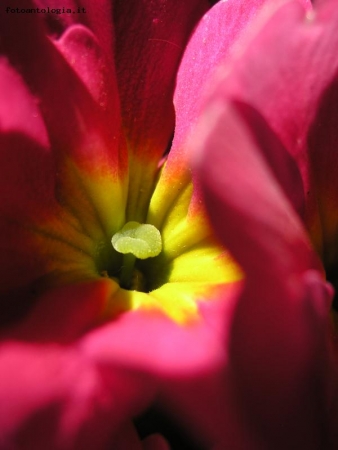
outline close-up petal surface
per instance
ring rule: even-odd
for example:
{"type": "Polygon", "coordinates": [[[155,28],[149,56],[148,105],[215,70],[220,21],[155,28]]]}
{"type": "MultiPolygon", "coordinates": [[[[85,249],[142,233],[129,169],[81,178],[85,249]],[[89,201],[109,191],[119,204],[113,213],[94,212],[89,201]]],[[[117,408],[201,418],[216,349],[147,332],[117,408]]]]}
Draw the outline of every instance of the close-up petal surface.
{"type": "Polygon", "coordinates": [[[0,16],[0,448],[6,450],[36,449],[199,450],[295,448],[334,449],[338,444],[337,322],[335,293],[337,258],[336,94],[338,29],[337,0],[219,0],[99,0],[18,0],[17,4],[5,5],[0,16]]]}
{"type": "MultiPolygon", "coordinates": [[[[141,443],[131,423],[141,409],[128,406],[130,401],[119,384],[118,366],[137,380],[148,379],[139,372],[148,373],[152,381],[136,392],[131,381],[130,400],[144,408],[150,404],[155,389],[164,389],[164,380],[183,376],[194,377],[198,371],[214,373],[222,369],[226,357],[221,343],[228,314],[240,288],[242,272],[213,234],[203,207],[196,207],[199,194],[190,174],[186,157],[183,164],[170,162],[170,171],[177,174],[168,182],[166,165],[161,160],[166,155],[174,128],[173,94],[177,69],[190,33],[208,6],[205,2],[165,5],[161,1],[136,3],[127,8],[125,3],[101,4],[94,15],[93,3],[30,2],[20,1],[20,12],[10,8],[6,16],[1,16],[1,93],[3,100],[0,107],[2,192],[0,205],[1,289],[1,355],[8,371],[0,371],[2,404],[16,405],[9,417],[1,416],[2,441],[7,448],[44,447],[49,440],[55,448],[86,448],[114,441],[116,448],[166,448],[165,439],[152,437],[141,443]],[[56,372],[67,373],[68,360],[79,359],[82,373],[97,372],[97,387],[92,394],[94,403],[97,391],[107,398],[103,418],[89,405],[94,422],[102,420],[103,433],[98,426],[90,441],[86,439],[87,417],[79,415],[73,424],[61,412],[74,378],[70,377],[67,386],[56,376],[47,384],[48,373],[47,354],[55,354],[56,372]],[[137,244],[131,239],[126,256],[115,243],[129,222],[141,227],[144,221],[155,229],[161,244],[150,258],[132,248],[137,244]],[[27,394],[7,396],[6,388],[10,375],[27,353],[32,355],[31,382],[24,371],[18,371],[12,382],[30,395],[30,382],[40,386],[33,402],[27,394]],[[34,434],[43,410],[56,411],[45,416],[46,430],[35,443],[34,434]],[[117,421],[109,394],[121,389],[121,412],[117,421]],[[69,427],[69,436],[64,436],[62,421],[69,427]],[[22,417],[15,416],[23,404],[26,408],[22,417]],[[110,21],[101,13],[106,6],[110,21]],[[57,7],[61,10],[59,20],[54,16],[57,7]]],[[[208,441],[208,431],[204,430],[199,434],[208,441]]],[[[151,233],[143,245],[150,245],[151,233]]]]}
{"type": "Polygon", "coordinates": [[[233,395],[232,410],[239,408],[242,426],[251,434],[251,448],[335,448],[337,444],[336,422],[337,418],[337,384],[336,333],[331,321],[335,314],[334,288],[325,280],[335,282],[335,267],[327,257],[329,251],[333,262],[336,249],[335,209],[330,200],[336,198],[334,191],[337,157],[334,145],[334,123],[336,119],[334,90],[336,74],[335,40],[337,36],[336,2],[320,2],[307,12],[296,2],[282,2],[275,8],[267,8],[255,23],[251,36],[242,38],[238,49],[216,74],[213,87],[206,96],[198,131],[197,163],[206,205],[215,230],[244,272],[245,287],[234,311],[230,334],[229,365],[229,381],[233,395]],[[328,69],[318,71],[319,66],[328,69]]]}

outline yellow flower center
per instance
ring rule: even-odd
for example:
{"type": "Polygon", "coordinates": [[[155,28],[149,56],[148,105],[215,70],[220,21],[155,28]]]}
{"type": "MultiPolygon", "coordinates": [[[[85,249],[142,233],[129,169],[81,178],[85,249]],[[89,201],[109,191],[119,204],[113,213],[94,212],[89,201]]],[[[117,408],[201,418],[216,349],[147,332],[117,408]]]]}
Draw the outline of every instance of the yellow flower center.
{"type": "MultiPolygon", "coordinates": [[[[195,193],[188,165],[164,166],[152,188],[152,195],[148,202],[142,202],[139,213],[130,214],[129,200],[139,196],[139,189],[127,183],[129,176],[111,171],[110,164],[83,165],[70,159],[64,163],[64,171],[59,173],[60,184],[55,187],[57,202],[44,210],[44,216],[33,216],[32,223],[21,225],[27,238],[25,245],[30,249],[35,278],[26,282],[23,276],[21,290],[35,297],[51,289],[70,284],[97,283],[102,285],[103,304],[102,319],[109,320],[126,311],[140,309],[152,314],[164,313],[180,325],[188,324],[200,319],[198,301],[211,301],[227,295],[226,291],[242,278],[242,272],[232,258],[216,239],[210,226],[201,200],[195,193]],[[134,218],[142,217],[142,223],[135,222],[134,218]]],[[[8,292],[9,304],[12,293],[8,292]]]]}

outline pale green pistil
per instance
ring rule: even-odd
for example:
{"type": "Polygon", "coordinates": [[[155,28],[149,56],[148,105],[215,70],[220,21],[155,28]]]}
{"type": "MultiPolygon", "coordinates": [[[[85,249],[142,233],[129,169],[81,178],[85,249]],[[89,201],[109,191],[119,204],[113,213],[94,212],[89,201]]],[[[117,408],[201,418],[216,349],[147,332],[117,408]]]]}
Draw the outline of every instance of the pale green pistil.
{"type": "Polygon", "coordinates": [[[159,255],[162,249],[162,241],[160,232],[156,227],[150,224],[142,224],[132,221],[125,224],[121,230],[114,234],[111,241],[113,246],[116,251],[124,255],[123,260],[120,277],[121,286],[128,287],[131,285],[134,269],[136,259],[145,259],[159,255]]]}

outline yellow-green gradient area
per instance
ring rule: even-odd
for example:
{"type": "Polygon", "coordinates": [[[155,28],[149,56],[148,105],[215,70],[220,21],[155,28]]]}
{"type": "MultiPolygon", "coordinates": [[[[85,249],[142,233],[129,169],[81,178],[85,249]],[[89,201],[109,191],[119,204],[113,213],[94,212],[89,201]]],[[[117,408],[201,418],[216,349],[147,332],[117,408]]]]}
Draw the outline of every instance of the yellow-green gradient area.
{"type": "Polygon", "coordinates": [[[63,164],[55,184],[55,199],[45,217],[37,217],[34,224],[29,225],[29,239],[39,262],[40,272],[36,282],[36,288],[39,293],[53,287],[101,278],[102,273],[119,271],[120,259],[111,246],[111,237],[123,224],[125,220],[124,212],[127,193],[127,179],[120,178],[106,167],[98,167],[90,172],[83,169],[73,159],[69,158],[63,164]]]}
{"type": "Polygon", "coordinates": [[[70,159],[64,163],[64,171],[59,174],[60,182],[56,186],[57,204],[52,213],[43,219],[39,218],[30,233],[35,243],[35,249],[39,255],[41,269],[37,282],[39,293],[56,286],[97,280],[106,286],[109,293],[99,319],[113,320],[120,314],[130,310],[163,313],[180,325],[187,325],[200,319],[198,301],[215,301],[233,284],[242,279],[242,271],[232,258],[216,239],[209,224],[202,201],[186,167],[170,169],[164,167],[155,185],[148,209],[144,215],[146,224],[154,225],[161,235],[162,249],[159,255],[145,259],[140,258],[135,260],[132,285],[127,289],[123,288],[122,279],[124,256],[114,249],[111,240],[126,224],[127,199],[133,195],[126,172],[124,178],[117,176],[106,167],[88,172],[70,159]]]}
{"type": "Polygon", "coordinates": [[[149,311],[161,311],[179,324],[186,325],[199,320],[198,302],[216,300],[232,284],[242,279],[242,274],[241,270],[229,254],[220,244],[214,236],[205,213],[202,200],[194,189],[190,174],[187,170],[167,171],[165,166],[151,198],[146,222],[155,226],[161,233],[163,249],[157,257],[137,261],[135,266],[137,270],[141,272],[144,279],[144,291],[119,289],[115,291],[107,313],[113,314],[128,309],[141,309],[149,311]]]}

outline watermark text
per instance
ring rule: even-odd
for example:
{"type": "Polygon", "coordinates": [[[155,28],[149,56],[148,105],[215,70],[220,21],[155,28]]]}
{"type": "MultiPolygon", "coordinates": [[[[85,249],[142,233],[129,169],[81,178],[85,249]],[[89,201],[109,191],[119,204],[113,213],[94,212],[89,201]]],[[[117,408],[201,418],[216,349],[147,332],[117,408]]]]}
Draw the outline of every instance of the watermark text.
{"type": "Polygon", "coordinates": [[[86,8],[82,7],[75,8],[75,9],[63,7],[61,8],[52,8],[48,7],[42,8],[21,8],[17,7],[15,8],[7,6],[5,10],[7,14],[77,14],[86,13],[86,8]]]}

